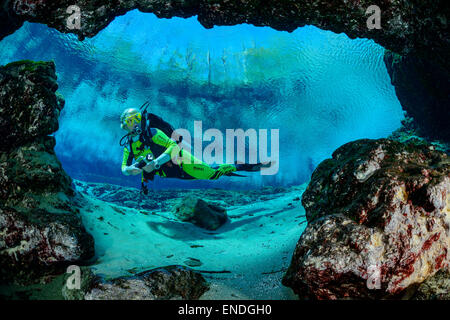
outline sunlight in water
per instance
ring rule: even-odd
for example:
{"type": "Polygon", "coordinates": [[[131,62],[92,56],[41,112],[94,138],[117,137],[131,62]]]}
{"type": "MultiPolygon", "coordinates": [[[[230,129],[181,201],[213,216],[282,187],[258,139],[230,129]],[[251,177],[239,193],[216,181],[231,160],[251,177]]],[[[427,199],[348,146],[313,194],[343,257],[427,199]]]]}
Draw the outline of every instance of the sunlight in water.
{"type": "Polygon", "coordinates": [[[147,100],[151,102],[151,111],[161,116],[175,127],[193,130],[194,121],[202,120],[205,129],[216,128],[224,131],[229,128],[280,129],[280,170],[277,175],[264,177],[253,175],[245,179],[227,178],[212,183],[199,181],[185,182],[169,180],[156,182],[155,187],[205,187],[209,186],[239,188],[275,184],[279,185],[298,184],[308,180],[314,167],[342,144],[356,139],[385,137],[399,127],[403,114],[383,62],[384,49],[373,42],[365,39],[350,40],[345,34],[335,34],[309,25],[290,33],[246,25],[205,29],[194,19],[158,19],[153,15],[134,11],[118,18],[94,38],[79,42],[74,35],[65,35],[41,25],[26,23],[19,31],[3,40],[0,50],[0,64],[20,59],[55,60],[60,90],[67,102],[60,119],[60,129],[56,134],[57,142],[56,151],[66,171],[73,177],[90,181],[105,181],[136,186],[139,180],[121,176],[122,151],[117,142],[124,133],[120,128],[118,118],[125,107],[137,107],[147,100]]]}

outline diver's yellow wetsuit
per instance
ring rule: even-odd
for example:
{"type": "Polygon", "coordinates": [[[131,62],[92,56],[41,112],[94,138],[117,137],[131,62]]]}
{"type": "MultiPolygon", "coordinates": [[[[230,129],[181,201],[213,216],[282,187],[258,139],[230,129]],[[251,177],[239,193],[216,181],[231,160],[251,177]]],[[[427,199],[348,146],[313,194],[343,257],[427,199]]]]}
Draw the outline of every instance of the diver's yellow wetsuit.
{"type": "MultiPolygon", "coordinates": [[[[186,179],[197,179],[214,180],[224,175],[228,174],[237,170],[235,165],[231,164],[225,164],[219,165],[216,169],[210,166],[196,158],[192,154],[185,150],[180,148],[176,142],[168,137],[164,132],[156,128],[151,128],[151,140],[156,144],[167,149],[163,153],[169,156],[165,157],[170,160],[165,163],[154,173],[162,177],[186,179]]],[[[149,154],[154,155],[149,147],[145,147],[141,141],[137,140],[130,143],[130,145],[124,147],[122,166],[122,171],[133,163],[133,158],[136,162],[140,157],[145,157],[149,154]],[[131,146],[132,150],[128,150],[131,146]]],[[[143,171],[142,180],[146,179],[147,172],[143,171]]]]}

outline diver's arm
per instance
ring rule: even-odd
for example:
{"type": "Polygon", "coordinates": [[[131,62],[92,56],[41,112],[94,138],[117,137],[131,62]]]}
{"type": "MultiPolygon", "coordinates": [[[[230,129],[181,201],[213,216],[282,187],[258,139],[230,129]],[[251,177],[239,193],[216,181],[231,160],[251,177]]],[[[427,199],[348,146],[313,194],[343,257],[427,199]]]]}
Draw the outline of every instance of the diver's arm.
{"type": "Polygon", "coordinates": [[[133,165],[125,167],[122,171],[123,174],[128,176],[131,175],[137,175],[141,173],[142,173],[142,169],[138,168],[137,168],[133,165]]]}
{"type": "Polygon", "coordinates": [[[131,175],[136,175],[141,173],[142,171],[142,169],[136,168],[132,163],[133,158],[128,149],[126,147],[124,148],[122,165],[121,169],[123,174],[128,176],[131,175]]]}
{"type": "Polygon", "coordinates": [[[158,170],[160,167],[171,160],[171,158],[170,154],[166,153],[162,153],[158,158],[154,160],[154,168],[158,170]]]}
{"type": "Polygon", "coordinates": [[[160,130],[155,128],[151,128],[152,137],[152,141],[157,144],[166,148],[166,150],[156,159],[147,164],[143,169],[144,171],[149,172],[160,169],[160,167],[171,160],[173,155],[178,154],[180,149],[176,142],[168,137],[164,132],[160,130]]]}

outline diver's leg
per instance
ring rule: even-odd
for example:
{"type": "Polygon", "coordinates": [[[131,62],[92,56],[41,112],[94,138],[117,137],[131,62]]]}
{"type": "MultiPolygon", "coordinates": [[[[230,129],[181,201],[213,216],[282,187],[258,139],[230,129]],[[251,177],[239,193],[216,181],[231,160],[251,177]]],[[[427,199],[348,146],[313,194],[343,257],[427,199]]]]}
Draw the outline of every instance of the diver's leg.
{"type": "Polygon", "coordinates": [[[223,175],[226,175],[232,172],[236,171],[236,167],[231,164],[224,164],[214,168],[207,164],[201,161],[185,150],[182,150],[181,157],[177,158],[177,162],[180,164],[182,169],[186,174],[194,179],[209,180],[215,180],[219,178],[223,175]]]}
{"type": "Polygon", "coordinates": [[[263,163],[251,164],[223,164],[216,167],[212,167],[204,163],[192,163],[188,164],[183,164],[182,167],[183,171],[195,179],[216,180],[222,176],[227,175],[236,171],[240,171],[255,172],[259,171],[263,168],[270,167],[272,163],[261,164],[263,163]]]}
{"type": "Polygon", "coordinates": [[[216,167],[212,167],[202,161],[201,161],[185,150],[182,150],[181,157],[177,158],[177,163],[180,164],[182,169],[186,174],[194,179],[209,180],[218,180],[221,176],[229,174],[237,170],[235,164],[222,164],[216,167]]]}
{"type": "Polygon", "coordinates": [[[224,175],[226,175],[232,172],[236,171],[236,166],[228,164],[221,165],[216,168],[214,168],[204,163],[192,163],[184,164],[183,162],[182,168],[184,172],[196,179],[209,180],[215,180],[219,178],[224,175]]]}

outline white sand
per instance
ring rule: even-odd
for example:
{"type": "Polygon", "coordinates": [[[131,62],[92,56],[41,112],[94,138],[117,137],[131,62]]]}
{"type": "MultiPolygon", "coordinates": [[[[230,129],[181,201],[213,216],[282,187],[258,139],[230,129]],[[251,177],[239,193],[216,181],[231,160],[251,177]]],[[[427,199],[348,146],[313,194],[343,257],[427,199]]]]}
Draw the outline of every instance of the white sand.
{"type": "Polygon", "coordinates": [[[86,196],[88,204],[81,212],[85,226],[95,239],[95,247],[98,260],[93,267],[93,271],[108,278],[126,275],[158,267],[177,264],[185,265],[189,258],[199,259],[203,265],[191,268],[202,271],[227,271],[231,273],[202,273],[211,284],[211,289],[201,299],[296,299],[291,290],[281,285],[281,279],[290,262],[295,245],[306,226],[303,207],[298,199],[304,190],[305,185],[289,189],[288,193],[282,193],[279,198],[228,208],[228,214],[231,220],[216,231],[208,231],[187,223],[180,222],[174,219],[170,212],[138,210],[119,206],[86,196]],[[98,219],[103,216],[103,221],[98,219]]]}

